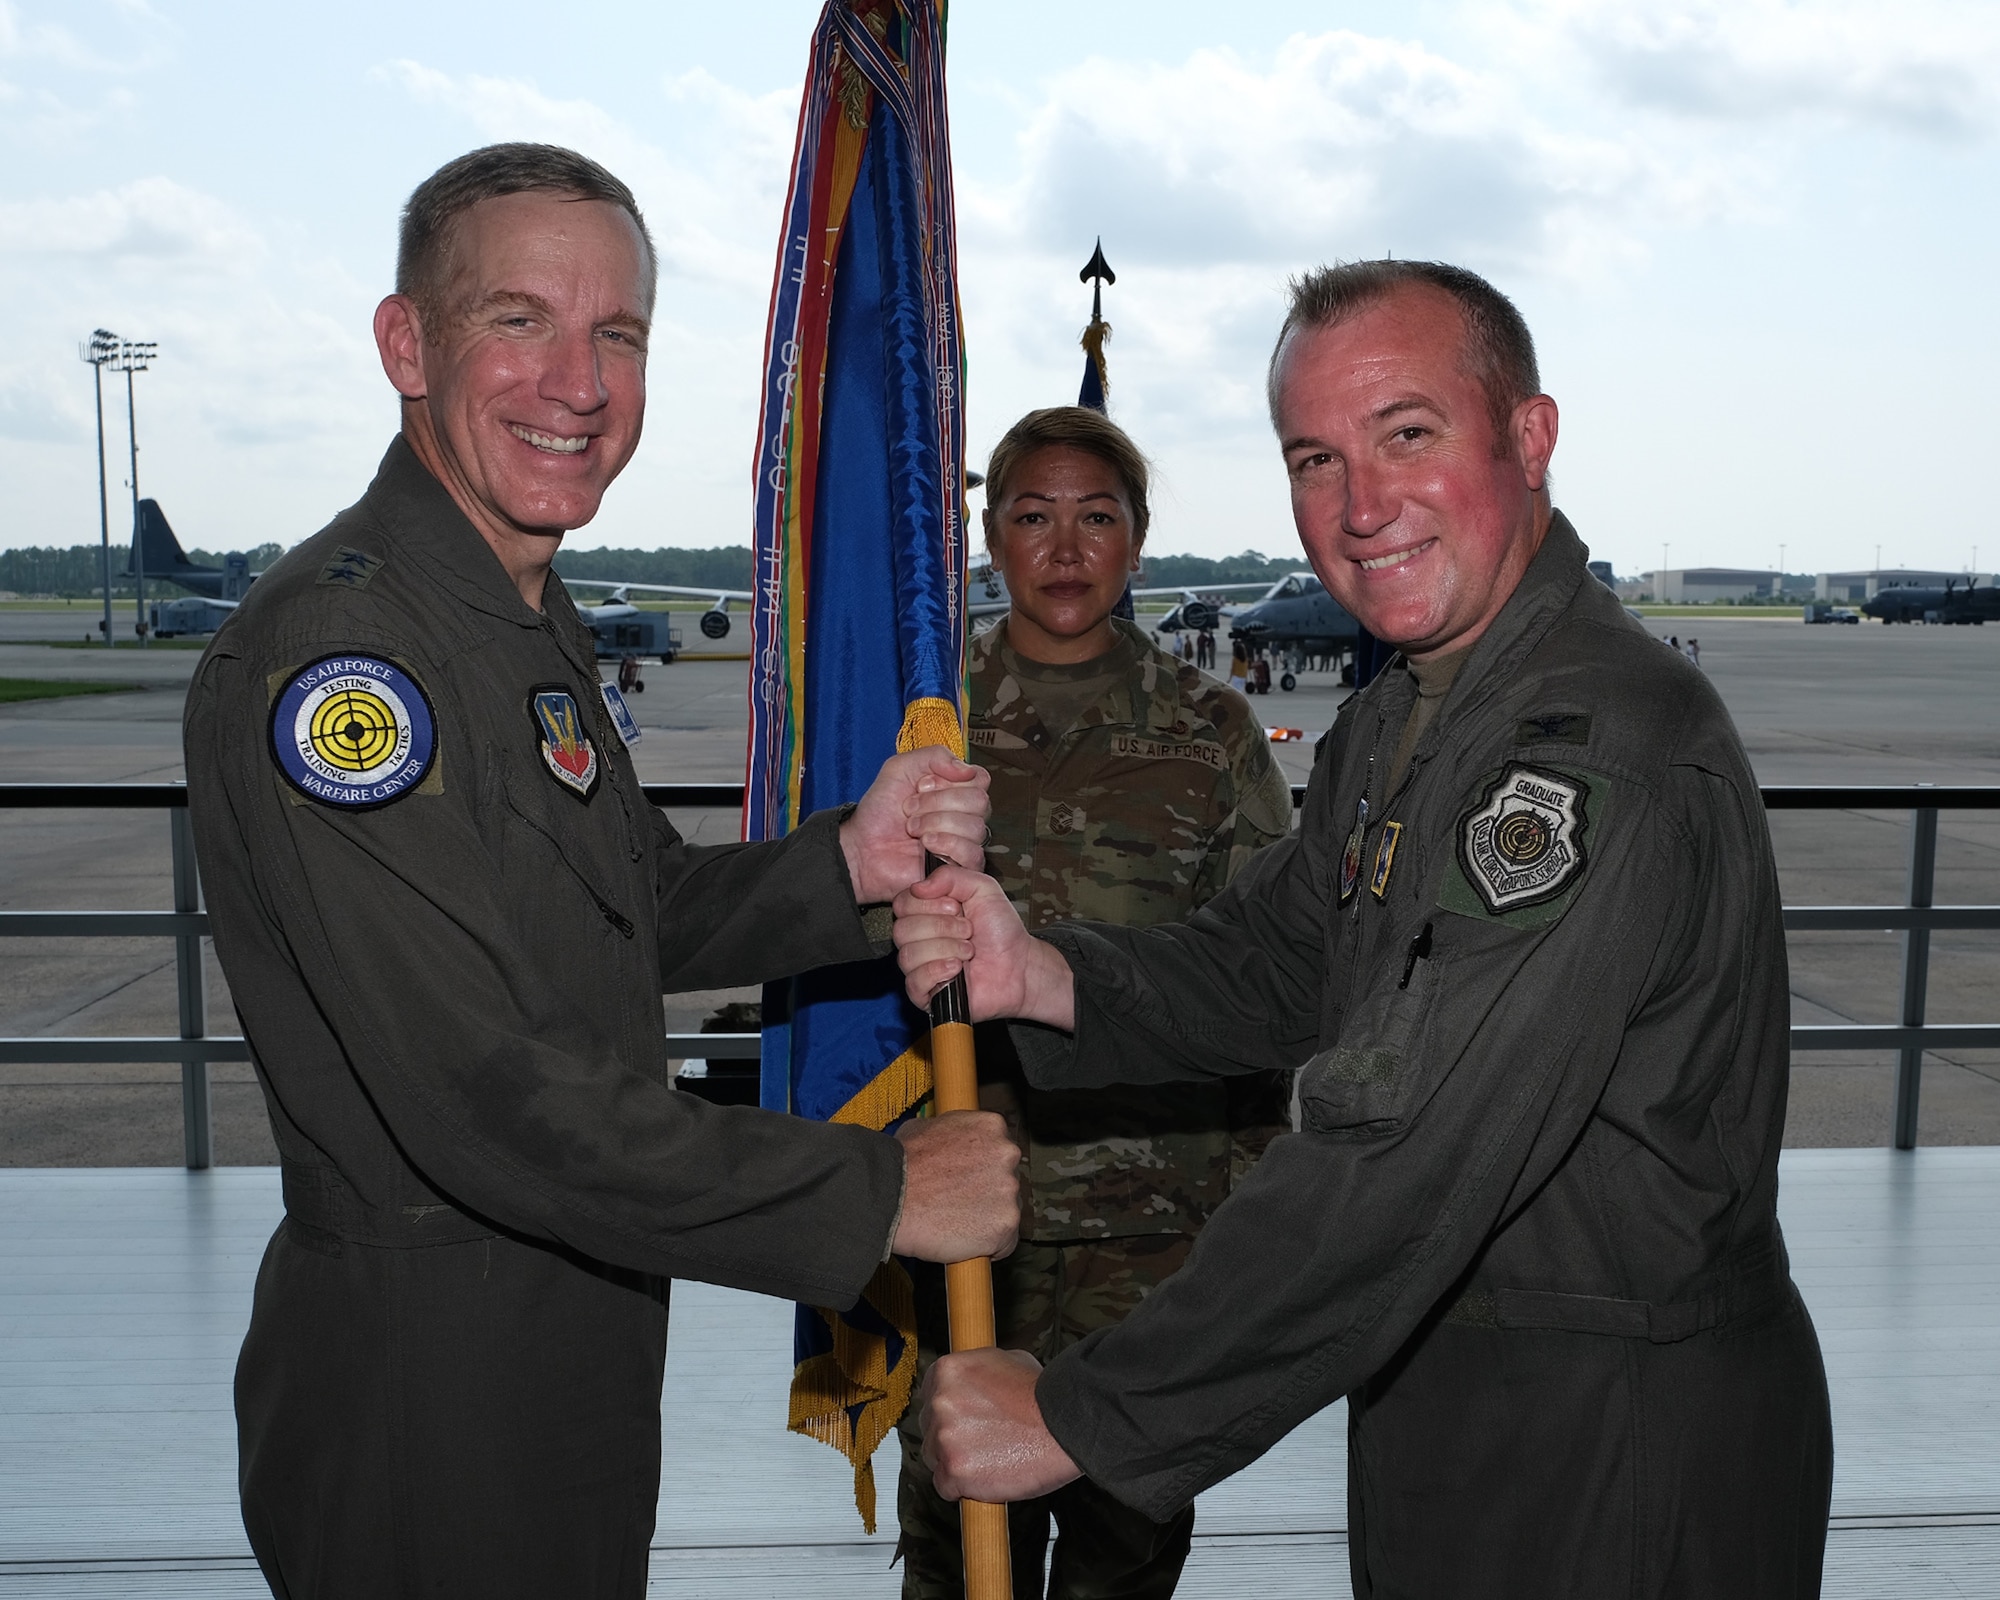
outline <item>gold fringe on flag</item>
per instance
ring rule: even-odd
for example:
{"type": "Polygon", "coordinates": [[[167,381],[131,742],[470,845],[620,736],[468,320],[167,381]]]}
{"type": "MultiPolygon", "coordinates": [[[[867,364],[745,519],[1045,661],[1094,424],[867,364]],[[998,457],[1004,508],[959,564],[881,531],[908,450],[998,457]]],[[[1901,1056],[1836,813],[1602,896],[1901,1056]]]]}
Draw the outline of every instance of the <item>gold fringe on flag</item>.
{"type": "Polygon", "coordinates": [[[885,1340],[854,1327],[833,1312],[819,1311],[830,1329],[834,1349],[797,1366],[792,1383],[789,1429],[817,1439],[847,1456],[854,1466],[856,1505],[868,1534],[877,1531],[877,1492],[871,1457],[907,1408],[917,1366],[913,1285],[902,1265],[892,1260],[881,1264],[863,1293],[863,1300],[903,1333],[902,1353],[892,1369],[887,1365],[885,1340]]]}
{"type": "Polygon", "coordinates": [[[1107,398],[1111,387],[1104,347],[1112,333],[1112,326],[1100,318],[1094,318],[1081,335],[1080,344],[1096,369],[1101,390],[1107,398]]]}
{"type": "Polygon", "coordinates": [[[897,751],[903,753],[930,746],[941,746],[949,750],[960,760],[965,760],[966,747],[958,706],[937,697],[923,697],[910,702],[897,741],[897,751]]]}
{"type": "MultiPolygon", "coordinates": [[[[876,1532],[877,1491],[871,1458],[908,1407],[917,1365],[914,1293],[909,1275],[892,1259],[878,1267],[861,1300],[901,1334],[902,1353],[892,1367],[888,1362],[886,1340],[823,1308],[815,1308],[830,1330],[833,1348],[796,1366],[791,1389],[789,1429],[816,1439],[846,1455],[853,1467],[856,1504],[868,1533],[876,1532]]],[[[878,1072],[828,1120],[882,1131],[932,1093],[933,1072],[926,1035],[878,1072]]],[[[962,761],[967,753],[959,708],[947,700],[925,696],[909,703],[896,745],[899,753],[935,745],[948,748],[962,761]]]]}

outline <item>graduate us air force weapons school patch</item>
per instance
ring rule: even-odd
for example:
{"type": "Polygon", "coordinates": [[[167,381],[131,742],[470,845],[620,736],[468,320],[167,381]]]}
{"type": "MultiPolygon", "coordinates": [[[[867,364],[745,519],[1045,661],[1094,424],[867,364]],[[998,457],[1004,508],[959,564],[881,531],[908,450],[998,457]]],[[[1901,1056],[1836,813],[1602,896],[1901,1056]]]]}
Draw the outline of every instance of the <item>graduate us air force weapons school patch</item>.
{"type": "Polygon", "coordinates": [[[1447,909],[1530,927],[1541,926],[1558,918],[1588,864],[1588,837],[1593,823],[1601,822],[1607,787],[1589,776],[1511,762],[1487,785],[1482,796],[1462,814],[1457,829],[1455,870],[1448,873],[1440,902],[1447,909]]]}
{"type": "Polygon", "coordinates": [[[557,782],[580,800],[590,800],[600,776],[599,756],[589,737],[577,701],[567,689],[551,685],[533,691],[530,706],[544,763],[557,782]]]}
{"type": "Polygon", "coordinates": [[[286,780],[306,798],[342,808],[357,809],[386,805],[421,784],[434,764],[437,742],[435,723],[428,697],[409,672],[383,659],[365,655],[333,655],[316,660],[287,679],[273,706],[269,735],[274,756],[286,780]]]}

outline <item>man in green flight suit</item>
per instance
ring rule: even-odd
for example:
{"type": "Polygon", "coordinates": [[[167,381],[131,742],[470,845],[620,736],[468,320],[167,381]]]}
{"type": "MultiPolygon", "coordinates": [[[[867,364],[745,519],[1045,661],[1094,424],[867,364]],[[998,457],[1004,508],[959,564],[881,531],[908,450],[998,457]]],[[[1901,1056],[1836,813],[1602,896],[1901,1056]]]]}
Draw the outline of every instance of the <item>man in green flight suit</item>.
{"type": "Polygon", "coordinates": [[[1025,1074],[1041,1087],[1195,1079],[1297,1065],[1300,1131],[1279,1141],[1206,1227],[1187,1265],[1129,1318],[1036,1368],[1020,1351],[969,1351],[940,1358],[925,1381],[923,1446],[940,1492],[996,1502],[1047,1494],[1083,1475],[1151,1515],[1169,1517],[1339,1397],[1348,1400],[1348,1549],[1355,1598],[1809,1600],[1820,1593],[1834,1453],[1824,1366],[1775,1213],[1788,1072],[1789,996],[1777,875],[1753,771],[1722,702],[1696,668],[1656,644],[1587,570],[1587,548],[1551,496],[1558,417],[1520,312],[1485,279],[1446,263],[1397,260],[1338,264],[1299,280],[1269,371],[1271,407],[1303,547],[1328,590],[1398,656],[1343,710],[1318,755],[1299,825],[1187,921],[1143,930],[1071,922],[1030,932],[994,883],[946,868],[899,896],[897,938],[914,998],[965,971],[972,1018],[1010,1017],[1025,1074]]]}
{"type": "MultiPolygon", "coordinates": [[[[1029,413],[1003,437],[988,463],[987,543],[1008,584],[1010,616],[972,643],[969,670],[969,754],[990,773],[991,829],[986,865],[1032,929],[1081,918],[1135,928],[1182,921],[1217,894],[1254,852],[1290,829],[1290,789],[1245,698],[1157,648],[1137,626],[1112,614],[1137,563],[1148,520],[1146,459],[1120,428],[1091,408],[1059,407],[1029,413]]],[[[1047,1361],[1091,1332],[1117,1324],[1187,1259],[1195,1233],[1287,1120],[1288,1079],[1272,1072],[1220,1082],[1053,1092],[1028,1087],[1004,1027],[985,1027],[979,1039],[983,1107],[1005,1113],[1013,1139],[1026,1152],[1023,1243],[994,1269],[999,1342],[1047,1361]]],[[[1187,1556],[1194,1520],[1191,1506],[1159,1523],[1085,1479],[1011,1510],[1015,1595],[1041,1598],[1051,1516],[1060,1530],[1047,1585],[1051,1600],[1171,1596],[1187,1556]]],[[[921,1459],[914,1407],[904,1422],[899,1512],[907,1600],[943,1600],[963,1594],[958,1510],[939,1496],[921,1459]]],[[[920,1268],[919,1306],[925,1356],[944,1348],[942,1273],[920,1268]]]]}

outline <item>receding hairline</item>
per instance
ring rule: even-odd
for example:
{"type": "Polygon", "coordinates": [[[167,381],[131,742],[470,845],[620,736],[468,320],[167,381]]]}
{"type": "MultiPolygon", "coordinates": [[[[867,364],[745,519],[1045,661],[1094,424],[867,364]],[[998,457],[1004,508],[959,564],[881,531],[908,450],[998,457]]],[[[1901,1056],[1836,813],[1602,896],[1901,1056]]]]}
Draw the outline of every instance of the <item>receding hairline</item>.
{"type": "MultiPolygon", "coordinates": [[[[1447,291],[1418,279],[1381,284],[1337,316],[1327,321],[1301,322],[1288,318],[1271,357],[1272,396],[1275,401],[1281,373],[1295,344],[1302,338],[1338,330],[1387,305],[1406,292],[1433,297],[1447,305],[1457,318],[1457,350],[1460,370],[1478,378],[1477,363],[1466,359],[1473,355],[1474,330],[1465,306],[1447,291]]],[[[1370,415],[1377,418],[1397,408],[1418,404],[1441,410],[1433,399],[1414,392],[1391,401],[1370,415]]]]}
{"type": "Polygon", "coordinates": [[[650,332],[656,281],[650,236],[638,220],[624,207],[600,196],[550,188],[518,190],[477,200],[452,217],[446,227],[442,255],[445,271],[440,275],[446,320],[459,320],[483,310],[513,302],[547,313],[554,309],[548,299],[529,290],[499,287],[476,297],[457,297],[452,293],[467,270],[464,243],[468,223],[486,207],[520,199],[552,198],[565,203],[602,205],[618,216],[635,238],[639,251],[637,262],[644,310],[620,308],[599,322],[606,324],[622,323],[650,332]]]}
{"type": "Polygon", "coordinates": [[[1267,408],[1276,429],[1281,376],[1288,366],[1295,335],[1340,327],[1395,299],[1400,290],[1430,290],[1450,302],[1458,314],[1458,371],[1474,380],[1483,391],[1497,450],[1502,448],[1514,408],[1542,391],[1533,335],[1514,303],[1488,280],[1467,269],[1436,261],[1386,259],[1341,263],[1319,268],[1292,280],[1290,303],[1265,375],[1267,408]]]}
{"type": "Polygon", "coordinates": [[[470,151],[440,167],[414,189],[404,207],[398,231],[396,291],[415,302],[420,319],[437,332],[460,310],[450,305],[451,291],[462,275],[461,236],[464,219],[485,202],[519,194],[552,196],[560,200],[600,202],[625,213],[639,238],[644,320],[649,324],[657,293],[658,252],[631,189],[602,165],[564,146],[505,142],[470,151]]]}

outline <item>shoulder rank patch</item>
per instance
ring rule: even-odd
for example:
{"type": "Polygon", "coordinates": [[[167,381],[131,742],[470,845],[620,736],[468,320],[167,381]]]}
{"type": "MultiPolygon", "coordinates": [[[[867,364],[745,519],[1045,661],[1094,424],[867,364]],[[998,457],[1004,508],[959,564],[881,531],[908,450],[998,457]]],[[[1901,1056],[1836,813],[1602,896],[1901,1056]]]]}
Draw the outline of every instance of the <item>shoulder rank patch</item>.
{"type": "Polygon", "coordinates": [[[1480,802],[1463,814],[1458,831],[1458,864],[1490,916],[1544,905],[1560,896],[1585,866],[1586,784],[1562,774],[1517,763],[1508,765],[1480,802]]]}
{"type": "Polygon", "coordinates": [[[325,565],[315,580],[316,584],[357,589],[365,587],[372,578],[386,563],[386,558],[340,546],[334,555],[325,565]]]}
{"type": "Polygon", "coordinates": [[[293,674],[277,697],[271,714],[270,737],[274,758],[287,781],[308,799],[355,810],[388,804],[423,782],[437,755],[435,720],[425,692],[406,670],[372,655],[335,655],[319,659],[293,674]]]}
{"type": "Polygon", "coordinates": [[[592,797],[601,772],[598,753],[584,728],[583,718],[573,694],[559,686],[544,686],[533,691],[529,705],[542,757],[551,775],[569,792],[585,802],[592,797]]]}
{"type": "Polygon", "coordinates": [[[1589,744],[1592,718],[1588,713],[1548,713],[1524,718],[1518,722],[1514,742],[1518,745],[1549,743],[1584,745],[1589,744]]]}
{"type": "Polygon", "coordinates": [[[606,708],[614,726],[624,744],[628,747],[636,744],[642,737],[641,731],[621,691],[616,684],[607,681],[600,685],[606,708]]]}

